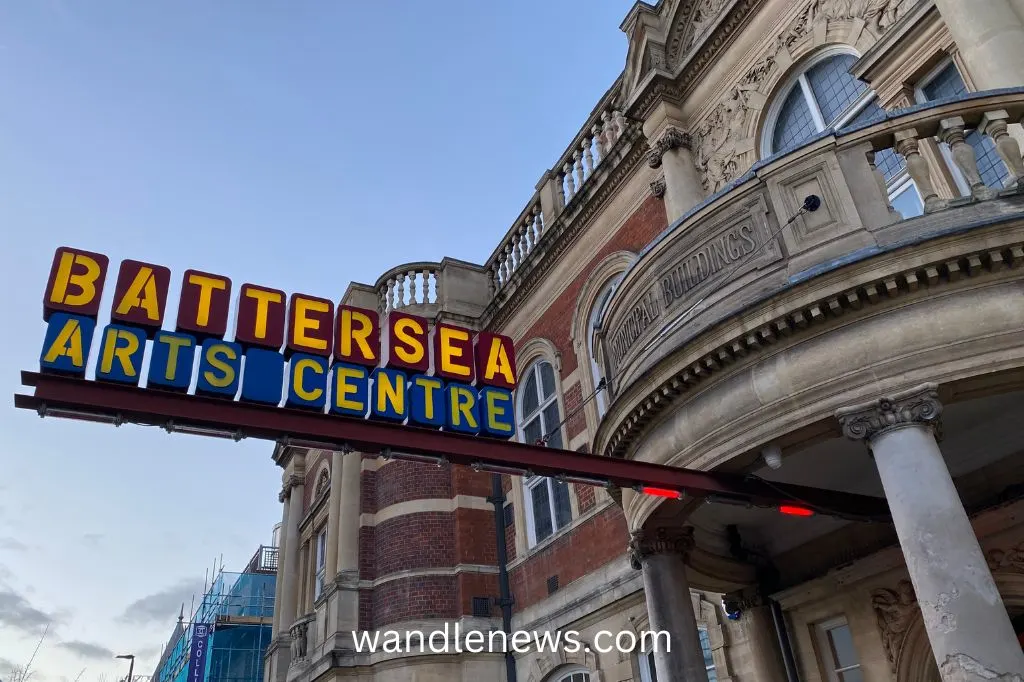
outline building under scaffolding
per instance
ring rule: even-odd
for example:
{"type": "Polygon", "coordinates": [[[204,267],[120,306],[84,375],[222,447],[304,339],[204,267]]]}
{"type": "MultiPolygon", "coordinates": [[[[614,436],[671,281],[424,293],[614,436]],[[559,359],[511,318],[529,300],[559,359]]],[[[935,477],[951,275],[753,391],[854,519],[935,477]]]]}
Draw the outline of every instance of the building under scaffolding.
{"type": "Polygon", "coordinates": [[[182,613],[152,677],[152,682],[184,682],[189,674],[189,659],[192,648],[193,634],[205,626],[205,663],[201,680],[197,674],[191,682],[261,682],[263,675],[263,658],[265,650],[271,639],[278,550],[275,546],[260,546],[242,573],[219,572],[204,594],[201,602],[187,623],[182,613]]]}

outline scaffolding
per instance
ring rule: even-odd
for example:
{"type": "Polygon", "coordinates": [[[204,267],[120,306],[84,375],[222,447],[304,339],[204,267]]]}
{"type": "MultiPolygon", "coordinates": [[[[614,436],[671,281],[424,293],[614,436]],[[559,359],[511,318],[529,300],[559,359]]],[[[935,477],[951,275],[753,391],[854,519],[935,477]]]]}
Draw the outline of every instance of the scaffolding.
{"type": "Polygon", "coordinates": [[[152,682],[186,682],[192,638],[197,624],[211,627],[206,642],[208,653],[202,679],[188,682],[261,682],[263,675],[263,658],[265,650],[271,639],[277,562],[277,547],[260,546],[243,573],[219,572],[207,590],[189,622],[179,624],[153,678],[152,682]]]}

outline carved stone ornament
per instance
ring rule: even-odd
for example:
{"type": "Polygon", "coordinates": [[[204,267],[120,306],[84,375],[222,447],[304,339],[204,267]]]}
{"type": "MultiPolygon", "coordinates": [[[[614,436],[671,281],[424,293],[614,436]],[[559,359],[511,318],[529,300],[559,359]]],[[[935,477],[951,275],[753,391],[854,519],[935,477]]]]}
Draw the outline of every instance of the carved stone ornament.
{"type": "Polygon", "coordinates": [[[663,155],[668,151],[679,148],[691,149],[692,145],[691,138],[689,134],[674,127],[668,127],[657,141],[652,144],[647,159],[648,165],[652,168],[657,168],[661,166],[663,155]]]}
{"type": "Polygon", "coordinates": [[[999,572],[1024,574],[1024,542],[1022,542],[1009,550],[995,549],[989,550],[985,555],[989,569],[994,573],[999,572]]]}
{"type": "Polygon", "coordinates": [[[303,476],[293,474],[284,481],[281,493],[279,495],[279,501],[283,502],[289,498],[293,488],[300,486],[304,486],[305,481],[303,476]]]}
{"type": "Polygon", "coordinates": [[[642,566],[642,560],[647,557],[662,554],[677,554],[683,557],[685,561],[695,544],[693,536],[693,527],[683,528],[659,528],[653,532],[642,530],[633,532],[628,547],[631,567],[635,570],[640,570],[642,566]]]}
{"type": "Polygon", "coordinates": [[[656,198],[660,199],[664,197],[666,190],[666,183],[664,177],[661,177],[650,183],[651,192],[656,198]]]}
{"type": "Polygon", "coordinates": [[[896,672],[900,653],[908,631],[919,613],[916,595],[912,583],[908,580],[901,580],[895,589],[881,588],[872,592],[871,598],[882,640],[892,671],[896,672]]]}
{"type": "Polygon", "coordinates": [[[915,424],[933,424],[939,417],[942,410],[935,384],[927,384],[861,405],[840,409],[836,413],[845,436],[855,440],[869,440],[890,429],[915,424]]]}

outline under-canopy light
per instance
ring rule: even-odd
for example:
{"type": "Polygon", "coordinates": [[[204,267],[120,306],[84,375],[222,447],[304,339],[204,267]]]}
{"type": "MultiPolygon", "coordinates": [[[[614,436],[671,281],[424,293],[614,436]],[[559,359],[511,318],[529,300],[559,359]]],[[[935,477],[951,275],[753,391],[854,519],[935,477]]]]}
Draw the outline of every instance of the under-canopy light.
{"type": "Polygon", "coordinates": [[[674,499],[682,499],[683,493],[680,491],[663,488],[648,486],[640,486],[639,491],[643,494],[659,497],[674,499]]]}
{"type": "Polygon", "coordinates": [[[778,511],[783,514],[786,515],[802,517],[810,517],[815,515],[815,512],[811,509],[804,507],[793,505],[783,505],[778,507],[778,511]]]}

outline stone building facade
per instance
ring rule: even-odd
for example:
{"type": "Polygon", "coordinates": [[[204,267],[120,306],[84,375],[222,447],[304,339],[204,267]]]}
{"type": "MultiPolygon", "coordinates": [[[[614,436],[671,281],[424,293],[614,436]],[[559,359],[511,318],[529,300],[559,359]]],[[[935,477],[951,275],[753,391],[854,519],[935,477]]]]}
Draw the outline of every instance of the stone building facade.
{"type": "Polygon", "coordinates": [[[374,285],[351,284],[342,302],[386,312],[398,309],[512,337],[517,347],[519,439],[598,455],[742,474],[783,490],[796,484],[886,499],[892,518],[855,518],[818,505],[810,518],[691,493],[678,500],[546,478],[279,445],[273,457],[283,471],[281,565],[272,644],[266,659],[267,682],[517,679],[522,682],[601,682],[703,680],[838,682],[1024,679],[1020,634],[1024,627],[1024,236],[1024,128],[1024,0],[665,0],[636,4],[621,25],[630,45],[623,72],[549,171],[486,263],[411,263],[387,271],[374,285]],[[590,645],[598,632],[666,630],[677,645],[670,652],[418,653],[355,653],[350,631],[435,630],[447,623],[468,630],[578,631],[590,645]]]}

